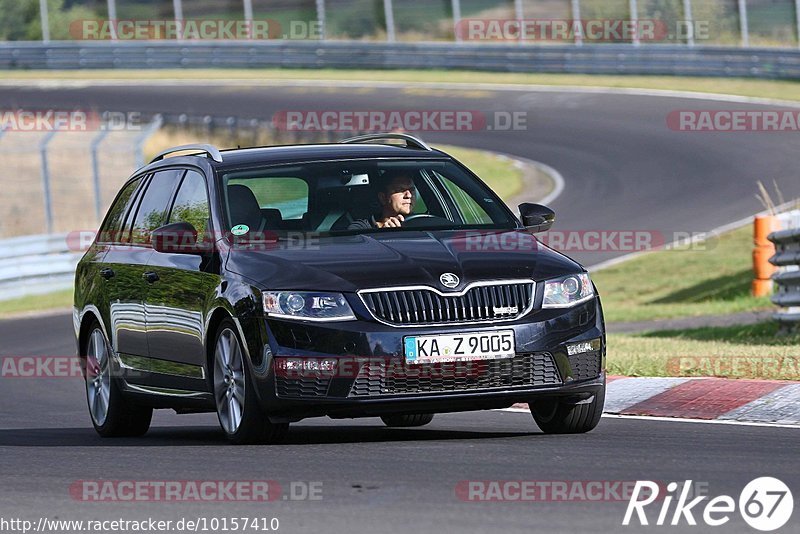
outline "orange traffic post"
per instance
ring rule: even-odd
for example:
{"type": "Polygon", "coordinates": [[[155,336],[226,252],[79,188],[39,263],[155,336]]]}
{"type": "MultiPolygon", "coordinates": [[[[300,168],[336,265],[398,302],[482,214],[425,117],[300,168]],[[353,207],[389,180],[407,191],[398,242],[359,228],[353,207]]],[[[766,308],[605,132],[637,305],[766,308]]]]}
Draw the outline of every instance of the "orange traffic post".
{"type": "Polygon", "coordinates": [[[777,268],[768,261],[775,253],[775,245],[766,238],[771,233],[778,230],[780,226],[780,222],[776,216],[772,215],[766,215],[764,216],[756,216],[754,220],[754,239],[753,262],[754,279],[752,283],[751,292],[755,297],[765,296],[771,294],[773,290],[773,284],[771,278],[777,268]]]}

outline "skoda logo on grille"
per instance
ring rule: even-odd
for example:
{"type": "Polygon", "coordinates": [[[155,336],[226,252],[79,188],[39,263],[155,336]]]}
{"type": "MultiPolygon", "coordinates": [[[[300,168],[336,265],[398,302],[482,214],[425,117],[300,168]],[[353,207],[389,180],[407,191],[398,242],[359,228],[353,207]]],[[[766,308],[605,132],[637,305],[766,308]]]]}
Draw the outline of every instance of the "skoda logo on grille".
{"type": "Polygon", "coordinates": [[[459,285],[460,280],[458,276],[452,273],[443,273],[440,277],[440,283],[444,286],[448,288],[454,288],[459,285]]]}

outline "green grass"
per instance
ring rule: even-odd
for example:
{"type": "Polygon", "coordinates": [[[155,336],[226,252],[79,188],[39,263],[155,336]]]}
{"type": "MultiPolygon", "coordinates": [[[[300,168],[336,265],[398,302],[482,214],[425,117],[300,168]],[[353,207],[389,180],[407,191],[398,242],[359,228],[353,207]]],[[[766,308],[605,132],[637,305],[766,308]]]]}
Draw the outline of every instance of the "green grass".
{"type": "Polygon", "coordinates": [[[593,273],[592,277],[603,299],[607,322],[631,321],[725,314],[771,308],[769,298],[754,298],[749,294],[752,278],[752,229],[749,225],[687,248],[651,252],[621,264],[593,273]]]}
{"type": "Polygon", "coordinates": [[[800,82],[733,78],[727,79],[704,77],[640,76],[476,72],[472,71],[416,70],[344,70],[322,69],[318,70],[290,69],[155,69],[151,70],[104,70],[36,71],[8,70],[0,72],[0,80],[71,79],[135,80],[175,79],[202,80],[206,79],[287,80],[301,79],[322,80],[417,82],[475,84],[523,84],[528,85],[629,88],[687,91],[789,100],[800,100],[800,82]]]}
{"type": "Polygon", "coordinates": [[[637,335],[609,334],[607,367],[610,374],[633,376],[716,376],[730,378],[751,378],[789,380],[800,380],[800,333],[780,336],[777,322],[767,322],[751,325],[651,332],[637,335]]]}
{"type": "Polygon", "coordinates": [[[34,312],[45,311],[53,309],[62,309],[71,307],[73,302],[73,290],[71,289],[41,295],[31,296],[8,300],[0,301],[0,319],[4,317],[30,312],[34,312]]]}
{"type": "Polygon", "coordinates": [[[481,150],[437,144],[436,147],[451,155],[463,163],[477,175],[499,196],[505,200],[511,199],[520,193],[523,186],[521,170],[515,167],[513,161],[491,152],[481,150]]]}

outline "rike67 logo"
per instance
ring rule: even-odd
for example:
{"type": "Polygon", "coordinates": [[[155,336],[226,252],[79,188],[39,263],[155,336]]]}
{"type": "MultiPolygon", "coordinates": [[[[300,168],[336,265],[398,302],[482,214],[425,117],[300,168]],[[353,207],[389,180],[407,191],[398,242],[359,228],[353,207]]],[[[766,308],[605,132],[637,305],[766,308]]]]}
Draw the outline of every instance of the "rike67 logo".
{"type": "Polygon", "coordinates": [[[771,477],[760,477],[748,483],[739,495],[738,502],[733,497],[726,495],[717,496],[705,502],[708,496],[691,496],[692,480],[685,481],[682,486],[675,482],[670,483],[665,487],[653,481],[637,481],[626,510],[622,525],[649,525],[653,518],[653,512],[658,511],[655,525],[698,525],[698,519],[708,526],[715,527],[725,525],[735,514],[738,503],[738,512],[747,524],[760,531],[774,531],[785,525],[793,514],[793,498],[790,489],[781,480],[771,477]],[[647,510],[644,509],[657,501],[661,503],[647,510]],[[671,506],[675,502],[674,510],[671,506]]]}

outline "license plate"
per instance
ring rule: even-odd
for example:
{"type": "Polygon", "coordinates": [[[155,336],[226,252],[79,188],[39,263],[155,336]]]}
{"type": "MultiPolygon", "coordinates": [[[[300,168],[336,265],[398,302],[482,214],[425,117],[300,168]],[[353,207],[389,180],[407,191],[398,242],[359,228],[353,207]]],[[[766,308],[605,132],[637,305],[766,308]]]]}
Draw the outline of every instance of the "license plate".
{"type": "Polygon", "coordinates": [[[404,338],[406,362],[416,364],[499,359],[515,357],[515,339],[513,330],[500,331],[475,333],[463,333],[427,336],[409,336],[404,338]]]}

